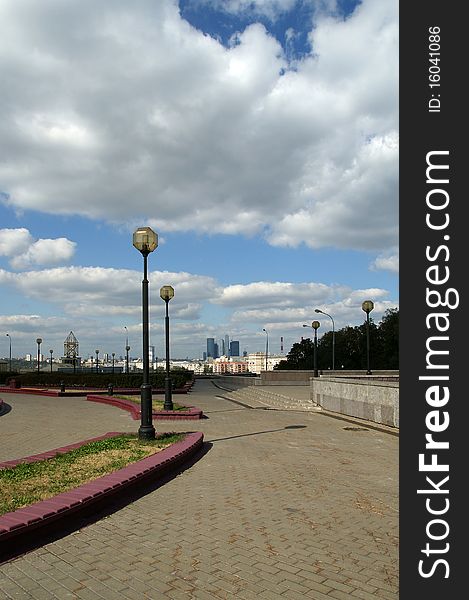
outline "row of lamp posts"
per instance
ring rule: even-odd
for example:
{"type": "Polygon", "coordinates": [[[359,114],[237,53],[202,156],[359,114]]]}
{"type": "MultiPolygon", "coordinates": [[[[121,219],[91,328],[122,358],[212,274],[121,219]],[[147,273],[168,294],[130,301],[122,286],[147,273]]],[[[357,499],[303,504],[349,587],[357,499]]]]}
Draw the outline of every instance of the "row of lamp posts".
{"type": "MultiPolygon", "coordinates": [[[[149,380],[149,328],[148,255],[158,247],[158,235],[149,227],[137,228],[133,235],[133,246],[140,251],[143,257],[142,306],[143,346],[143,381],[141,387],[141,423],[138,433],[139,439],[155,439],[155,429],[152,422],[152,399],[151,386],[149,380]]],[[[172,395],[172,382],[170,376],[169,338],[169,302],[174,296],[174,289],[168,285],[160,288],[160,297],[165,301],[166,307],[165,322],[166,356],[165,397],[164,410],[173,410],[172,395]]],[[[126,372],[129,372],[129,350],[127,326],[126,329],[126,372]]],[[[38,373],[40,370],[40,347],[43,338],[37,338],[38,353],[38,373]]],[[[99,349],[96,349],[96,373],[99,369],[99,349]]],[[[10,343],[10,363],[9,367],[11,372],[11,336],[7,333],[10,343]]],[[[50,350],[51,356],[51,370],[52,368],[52,350],[50,350]]],[[[113,353],[113,370],[115,353],[113,353]]]]}
{"type": "MultiPolygon", "coordinates": [[[[371,375],[372,373],[370,367],[370,347],[369,324],[370,326],[369,315],[374,308],[374,303],[370,300],[365,300],[362,304],[362,309],[366,314],[366,329],[367,351],[367,369],[366,374],[371,375]]],[[[317,358],[317,330],[320,326],[320,322],[316,320],[311,323],[311,326],[314,330],[314,340],[313,365],[314,377],[318,377],[317,358]]],[[[332,322],[332,370],[335,370],[335,329],[334,320],[331,315],[320,309],[315,309],[315,312],[323,314],[330,318],[332,322]]],[[[304,324],[303,327],[309,327],[309,325],[304,324]]]]}

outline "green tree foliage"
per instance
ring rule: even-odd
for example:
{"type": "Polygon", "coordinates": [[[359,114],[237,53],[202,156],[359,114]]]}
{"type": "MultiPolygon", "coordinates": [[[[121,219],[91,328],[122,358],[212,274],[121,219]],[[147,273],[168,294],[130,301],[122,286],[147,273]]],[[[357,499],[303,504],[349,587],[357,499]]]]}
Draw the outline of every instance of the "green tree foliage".
{"type": "MultiPolygon", "coordinates": [[[[370,366],[372,370],[390,369],[395,370],[399,368],[399,309],[389,309],[384,314],[382,319],[377,326],[370,317],[370,366]]],[[[335,332],[335,369],[354,370],[366,369],[366,322],[361,325],[353,327],[348,326],[335,332]]],[[[275,369],[282,370],[308,370],[313,368],[314,350],[313,339],[305,338],[301,342],[295,343],[287,356],[287,360],[280,363],[275,369]]],[[[327,331],[318,341],[318,352],[317,359],[318,369],[323,370],[332,369],[332,331],[327,331]]]]}

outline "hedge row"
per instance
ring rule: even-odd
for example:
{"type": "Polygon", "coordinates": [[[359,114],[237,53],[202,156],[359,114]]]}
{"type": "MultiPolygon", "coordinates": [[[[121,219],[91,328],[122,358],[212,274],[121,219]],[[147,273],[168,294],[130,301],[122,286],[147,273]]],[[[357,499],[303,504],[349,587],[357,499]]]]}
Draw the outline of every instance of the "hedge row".
{"type": "MultiPolygon", "coordinates": [[[[110,383],[117,388],[138,388],[142,385],[143,374],[129,373],[83,373],[39,372],[27,372],[19,374],[13,374],[8,373],[2,374],[2,379],[5,385],[12,376],[19,382],[21,387],[41,385],[50,386],[59,386],[63,380],[67,387],[74,387],[107,388],[110,383]]],[[[171,371],[171,377],[174,388],[180,388],[193,379],[193,375],[191,371],[183,370],[171,371]]],[[[154,388],[164,388],[165,372],[161,371],[154,373],[150,373],[149,382],[154,388]]]]}

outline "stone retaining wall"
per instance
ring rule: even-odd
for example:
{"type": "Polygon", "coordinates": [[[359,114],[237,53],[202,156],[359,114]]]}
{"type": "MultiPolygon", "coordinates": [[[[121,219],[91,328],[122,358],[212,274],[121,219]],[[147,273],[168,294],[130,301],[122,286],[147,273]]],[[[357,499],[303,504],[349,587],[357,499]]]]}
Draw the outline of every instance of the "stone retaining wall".
{"type": "Polygon", "coordinates": [[[337,377],[326,377],[312,378],[310,382],[311,394],[311,401],[327,410],[399,428],[399,381],[384,380],[378,374],[374,380],[372,375],[364,379],[360,379],[337,377]]]}

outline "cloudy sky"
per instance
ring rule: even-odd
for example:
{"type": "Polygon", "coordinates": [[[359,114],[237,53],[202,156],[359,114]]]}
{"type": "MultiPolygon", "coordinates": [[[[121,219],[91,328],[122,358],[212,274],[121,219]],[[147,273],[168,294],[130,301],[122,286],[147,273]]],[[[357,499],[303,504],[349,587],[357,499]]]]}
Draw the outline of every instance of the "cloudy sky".
{"type": "MultiPolygon", "coordinates": [[[[151,301],[151,342],[163,357],[163,303],[159,297],[160,285],[172,284],[176,295],[170,305],[173,357],[201,357],[207,337],[231,336],[247,352],[264,350],[266,327],[271,351],[279,353],[281,335],[286,350],[309,331],[301,327],[316,318],[315,307],[332,314],[336,328],[363,323],[362,300],[375,301],[374,319],[378,322],[387,308],[398,307],[398,3],[394,0],[142,0],[0,0],[0,77],[0,296],[0,356],[8,356],[9,332],[15,357],[35,352],[37,336],[59,357],[66,336],[73,329],[85,357],[96,349],[123,355],[127,331],[132,355],[141,355],[141,255],[132,246],[132,231],[147,224],[159,233],[159,246],[149,258],[151,301]]],[[[331,329],[331,319],[322,317],[320,333],[331,329]]]]}

